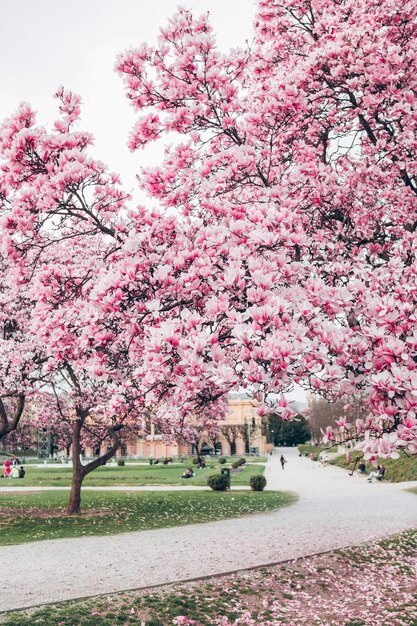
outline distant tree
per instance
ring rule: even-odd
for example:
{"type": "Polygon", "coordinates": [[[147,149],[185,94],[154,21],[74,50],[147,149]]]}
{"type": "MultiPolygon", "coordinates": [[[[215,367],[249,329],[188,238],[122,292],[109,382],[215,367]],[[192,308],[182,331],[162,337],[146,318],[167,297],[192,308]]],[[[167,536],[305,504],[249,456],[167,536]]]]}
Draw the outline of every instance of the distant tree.
{"type": "Polygon", "coordinates": [[[259,427],[254,416],[250,421],[246,420],[243,425],[239,425],[238,428],[241,437],[245,443],[245,453],[249,454],[251,451],[251,446],[252,448],[251,442],[258,433],[259,427]]]}
{"type": "Polygon", "coordinates": [[[279,426],[279,416],[273,413],[264,416],[262,420],[261,431],[262,435],[266,437],[267,443],[272,443],[275,445],[275,441],[277,434],[279,426]]]}
{"type": "Polygon", "coordinates": [[[319,443],[323,438],[323,434],[328,427],[334,428],[340,419],[344,420],[348,424],[356,424],[356,420],[365,420],[370,408],[366,405],[364,397],[360,396],[355,398],[350,398],[344,397],[334,402],[330,402],[322,398],[318,397],[314,399],[311,405],[311,410],[308,422],[312,439],[315,443],[319,443]]]}
{"type": "Polygon", "coordinates": [[[264,431],[267,438],[268,443],[272,443],[276,446],[283,445],[291,446],[307,442],[311,437],[311,433],[308,422],[304,416],[299,415],[291,421],[283,420],[276,414],[272,414],[268,416],[268,420],[264,431]]]}
{"type": "Polygon", "coordinates": [[[213,431],[208,434],[208,438],[213,447],[215,452],[219,448],[221,435],[220,429],[214,429],[213,431]]]}
{"type": "Polygon", "coordinates": [[[21,454],[30,449],[35,449],[37,444],[36,437],[36,430],[32,422],[23,419],[19,423],[16,429],[11,431],[0,440],[0,449],[8,452],[21,454]]]}
{"type": "Polygon", "coordinates": [[[221,431],[223,435],[228,443],[230,447],[230,454],[232,455],[236,454],[236,444],[237,440],[240,436],[239,426],[235,425],[226,425],[221,427],[221,431]]]}
{"type": "Polygon", "coordinates": [[[332,403],[322,398],[315,398],[312,403],[309,419],[309,424],[311,433],[311,437],[314,443],[318,444],[322,440],[324,432],[328,426],[335,427],[336,419],[343,414],[344,401],[340,400],[332,403]]]}

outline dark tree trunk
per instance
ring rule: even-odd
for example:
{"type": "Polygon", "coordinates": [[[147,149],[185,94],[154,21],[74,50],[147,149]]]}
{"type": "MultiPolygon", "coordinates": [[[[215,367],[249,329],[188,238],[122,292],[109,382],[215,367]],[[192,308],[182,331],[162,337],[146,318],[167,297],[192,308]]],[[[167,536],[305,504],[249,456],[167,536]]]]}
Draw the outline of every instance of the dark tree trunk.
{"type": "Polygon", "coordinates": [[[14,413],[11,417],[8,417],[5,405],[2,398],[0,398],[0,440],[8,434],[13,431],[17,429],[21,416],[22,416],[25,404],[25,394],[19,394],[15,396],[17,403],[14,413]]]}
{"type": "Polygon", "coordinates": [[[81,512],[81,488],[85,473],[85,469],[80,460],[81,442],[81,435],[82,423],[81,419],[77,419],[74,423],[73,429],[72,452],[73,471],[70,496],[67,508],[67,515],[79,515],[81,512]]]}
{"type": "Polygon", "coordinates": [[[84,475],[82,472],[77,472],[73,471],[73,474],[71,487],[70,496],[67,508],[67,515],[79,515],[81,512],[81,488],[84,475]]]}
{"type": "Polygon", "coordinates": [[[123,427],[119,425],[109,429],[109,435],[113,441],[111,448],[103,455],[97,458],[84,466],[81,462],[80,456],[81,450],[81,433],[86,413],[83,418],[77,419],[74,423],[73,429],[72,450],[73,471],[71,488],[67,511],[67,515],[79,515],[81,512],[81,489],[84,478],[95,469],[106,464],[108,460],[115,455],[120,445],[120,441],[117,433],[123,427]]]}

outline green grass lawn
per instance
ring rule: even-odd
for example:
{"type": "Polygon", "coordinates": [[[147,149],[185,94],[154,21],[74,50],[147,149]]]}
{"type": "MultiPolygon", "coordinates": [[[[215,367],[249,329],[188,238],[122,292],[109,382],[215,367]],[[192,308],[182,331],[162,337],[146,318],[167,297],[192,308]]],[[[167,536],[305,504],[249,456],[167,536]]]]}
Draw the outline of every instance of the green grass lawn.
{"type": "Polygon", "coordinates": [[[190,524],[237,517],[249,514],[267,511],[291,504],[297,499],[294,495],[281,492],[237,492],[192,491],[188,492],[143,492],[139,493],[113,492],[85,492],[82,497],[82,515],[77,517],[64,515],[69,494],[62,492],[50,491],[17,495],[0,494],[0,545],[16,544],[31,541],[91,535],[107,535],[133,531],[190,524]]]}
{"type": "MultiPolygon", "coordinates": [[[[189,479],[180,479],[188,464],[160,465],[130,465],[120,466],[109,465],[99,468],[88,475],[83,482],[84,486],[112,486],[169,485],[206,486],[208,477],[213,474],[220,473],[221,468],[229,466],[211,463],[203,470],[199,470],[196,466],[192,466],[196,476],[189,479]]],[[[25,478],[21,479],[3,479],[0,484],[11,488],[29,486],[69,486],[71,482],[72,468],[68,466],[57,468],[46,466],[38,468],[27,466],[25,478]]],[[[264,465],[249,465],[231,472],[231,486],[249,485],[249,480],[252,475],[264,473],[264,465]]]]}
{"type": "MultiPolygon", "coordinates": [[[[417,456],[408,456],[402,451],[399,459],[382,459],[377,462],[382,463],[386,466],[386,480],[392,482],[399,482],[417,480],[417,456]]],[[[351,454],[351,463],[348,465],[344,454],[331,461],[331,463],[344,468],[352,469],[356,458],[361,454],[354,451],[351,454]]],[[[374,465],[366,463],[367,473],[375,469],[374,465]]]]}
{"type": "MultiPolygon", "coordinates": [[[[60,459],[49,459],[45,460],[34,457],[36,456],[27,457],[23,454],[19,453],[15,454],[10,452],[0,452],[0,463],[3,464],[4,460],[13,456],[17,456],[20,462],[26,465],[37,464],[35,465],[43,464],[47,465],[52,464],[56,465],[61,463],[60,459]]],[[[217,464],[219,458],[225,458],[230,466],[233,460],[239,459],[243,456],[248,460],[248,463],[266,463],[268,456],[248,455],[223,456],[219,455],[220,456],[205,456],[206,462],[213,464],[217,464]]],[[[173,457],[174,464],[175,463],[187,465],[191,465],[195,456],[185,457],[187,456],[173,457]]],[[[144,457],[142,458],[133,458],[123,457],[126,463],[142,464],[149,465],[149,459],[144,457]]],[[[89,459],[84,459],[84,461],[91,460],[89,459]]]]}
{"type": "Polygon", "coordinates": [[[308,455],[312,453],[318,456],[323,450],[329,453],[337,452],[337,447],[333,447],[329,448],[329,446],[324,444],[320,446],[315,446],[308,444],[299,444],[297,447],[300,453],[304,455],[308,455]]]}

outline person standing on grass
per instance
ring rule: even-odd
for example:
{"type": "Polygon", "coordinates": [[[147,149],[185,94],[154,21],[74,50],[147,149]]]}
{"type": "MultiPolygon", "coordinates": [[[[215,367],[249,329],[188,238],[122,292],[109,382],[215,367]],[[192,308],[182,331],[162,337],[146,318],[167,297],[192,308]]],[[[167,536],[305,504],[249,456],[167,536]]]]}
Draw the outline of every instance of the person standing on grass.
{"type": "Polygon", "coordinates": [[[283,471],[284,469],[284,467],[287,462],[283,455],[281,455],[280,460],[281,465],[282,469],[283,471]]]}
{"type": "Polygon", "coordinates": [[[9,459],[7,459],[4,461],[3,468],[3,475],[4,477],[8,477],[10,475],[11,471],[11,464],[9,459]]]}

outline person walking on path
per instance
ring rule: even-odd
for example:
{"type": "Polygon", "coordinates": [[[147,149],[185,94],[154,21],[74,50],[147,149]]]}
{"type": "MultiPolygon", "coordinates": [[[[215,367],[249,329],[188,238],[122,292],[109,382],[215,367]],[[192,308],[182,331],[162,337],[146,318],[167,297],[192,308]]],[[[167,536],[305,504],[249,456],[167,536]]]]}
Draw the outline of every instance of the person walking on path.
{"type": "Polygon", "coordinates": [[[282,469],[283,471],[284,469],[284,467],[287,462],[283,455],[281,455],[280,460],[281,465],[282,469]]]}

